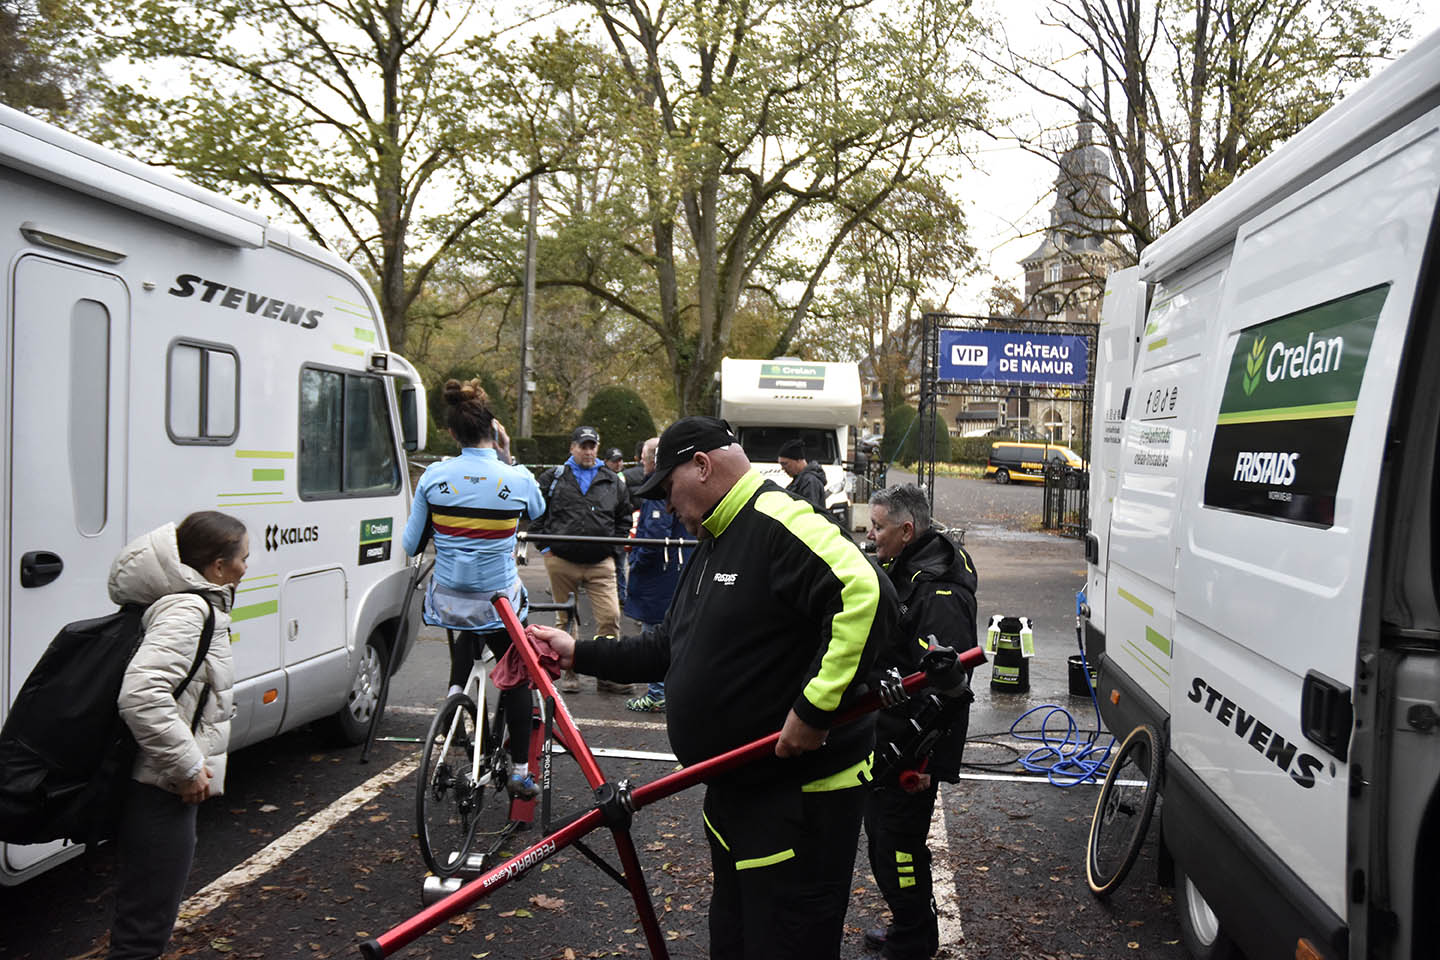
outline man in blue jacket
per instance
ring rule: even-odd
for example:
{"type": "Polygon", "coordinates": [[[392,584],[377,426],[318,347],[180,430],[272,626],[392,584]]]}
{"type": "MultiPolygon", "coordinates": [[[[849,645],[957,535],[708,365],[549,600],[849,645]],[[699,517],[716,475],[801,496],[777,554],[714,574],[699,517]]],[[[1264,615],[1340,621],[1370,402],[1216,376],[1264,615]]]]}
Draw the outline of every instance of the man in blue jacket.
{"type": "MultiPolygon", "coordinates": [[[[643,629],[656,629],[663,621],[685,563],[694,550],[677,546],[637,546],[630,547],[629,564],[629,590],[623,612],[640,623],[643,629]]],[[[693,541],[688,535],[680,518],[669,513],[660,500],[638,498],[639,518],[635,535],[636,539],[683,539],[693,541]]],[[[651,679],[646,694],[626,701],[627,709],[638,712],[663,712],[665,708],[665,686],[662,678],[651,679]]],[[[644,442],[640,456],[643,474],[634,486],[638,489],[656,469],[656,454],[659,438],[653,437],[644,442]]]]}

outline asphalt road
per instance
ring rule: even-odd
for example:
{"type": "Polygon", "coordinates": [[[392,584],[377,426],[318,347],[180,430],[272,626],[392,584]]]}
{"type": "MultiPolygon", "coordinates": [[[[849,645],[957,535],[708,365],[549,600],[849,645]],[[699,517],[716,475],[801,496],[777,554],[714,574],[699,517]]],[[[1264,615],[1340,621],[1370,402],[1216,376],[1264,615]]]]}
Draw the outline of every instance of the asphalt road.
{"type": "MultiPolygon", "coordinates": [[[[1108,902],[1094,899],[1085,885],[1084,848],[1098,788],[1088,783],[1062,790],[1020,768],[1014,760],[1036,744],[1017,740],[1010,726],[1029,708],[1043,708],[1018,724],[1023,729],[1064,726],[1050,704],[1070,710],[1082,730],[1095,728],[1090,700],[1068,695],[1066,657],[1075,650],[1073,594],[1084,578],[1080,544],[1038,532],[1039,489],[940,477],[936,485],[937,518],[967,529],[966,543],[979,569],[981,623],[995,612],[1031,616],[1038,641],[1027,694],[991,693],[987,666],[976,673],[967,780],[942,788],[943,819],[935,830],[937,893],[945,923],[943,958],[1182,958],[1170,892],[1155,881],[1154,828],[1132,876],[1108,902]]],[[[201,808],[200,845],[181,926],[166,957],[356,957],[358,943],[417,912],[423,873],[415,838],[414,774],[407,772],[444,686],[447,661],[443,637],[427,631],[393,685],[383,736],[367,766],[357,763],[358,749],[335,747],[309,729],[240,751],[231,760],[228,794],[201,808]]],[[[574,850],[565,850],[397,955],[415,958],[550,958],[648,955],[627,893],[574,850]]],[[[113,856],[101,847],[19,888],[0,890],[0,958],[102,957],[113,898],[113,856]]],[[[638,812],[632,829],[672,957],[706,957],[709,856],[699,819],[700,789],[693,789],[638,812]]],[[[566,701],[592,747],[669,752],[660,718],[628,713],[619,696],[597,694],[589,681],[566,701]]],[[[866,863],[861,837],[843,957],[862,958],[861,931],[884,922],[884,908],[866,863]]],[[[582,809],[590,795],[573,761],[557,760],[556,812],[582,809]]],[[[647,782],[675,768],[669,761],[600,759],[610,778],[647,782]]],[[[615,862],[614,846],[602,830],[589,837],[595,850],[615,862]]],[[[524,573],[534,595],[544,595],[543,572],[535,565],[524,573]]]]}

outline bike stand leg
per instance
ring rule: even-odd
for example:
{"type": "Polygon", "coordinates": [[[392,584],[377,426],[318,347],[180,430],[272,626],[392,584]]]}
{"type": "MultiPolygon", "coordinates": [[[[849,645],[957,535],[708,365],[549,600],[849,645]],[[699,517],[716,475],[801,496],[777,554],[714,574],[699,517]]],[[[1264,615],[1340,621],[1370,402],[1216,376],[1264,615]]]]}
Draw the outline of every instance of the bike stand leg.
{"type": "Polygon", "coordinates": [[[652,955],[653,960],[668,960],[669,954],[642,871],[631,833],[626,829],[617,827],[612,830],[626,880],[652,955]]]}

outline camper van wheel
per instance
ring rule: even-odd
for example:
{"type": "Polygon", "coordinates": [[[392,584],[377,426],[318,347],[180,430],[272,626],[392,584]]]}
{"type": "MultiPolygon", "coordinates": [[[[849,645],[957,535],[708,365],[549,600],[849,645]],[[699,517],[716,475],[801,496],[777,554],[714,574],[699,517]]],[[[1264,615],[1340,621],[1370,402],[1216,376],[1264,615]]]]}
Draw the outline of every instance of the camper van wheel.
{"type": "Polygon", "coordinates": [[[1225,934],[1218,919],[1194,883],[1177,863],[1176,870],[1177,905],[1179,909],[1182,940],[1187,950],[1195,960],[1236,960],[1239,954],[1233,943],[1225,934]]]}
{"type": "Polygon", "coordinates": [[[1008,484],[1010,481],[1010,475],[1007,469],[1001,468],[996,471],[994,477],[996,484],[1008,484]]]}
{"type": "Polygon", "coordinates": [[[1099,795],[1092,821],[1086,856],[1087,880],[1093,893],[1101,898],[1107,896],[1121,883],[1136,860],[1146,837],[1159,790],[1161,766],[1161,748],[1154,727],[1142,725],[1133,729],[1109,762],[1109,769],[1099,795]]]}
{"type": "Polygon", "coordinates": [[[368,734],[372,714],[379,704],[380,692],[388,659],[383,640],[377,635],[371,637],[364,648],[345,703],[333,716],[331,722],[336,736],[342,743],[353,745],[364,742],[368,734]]]}

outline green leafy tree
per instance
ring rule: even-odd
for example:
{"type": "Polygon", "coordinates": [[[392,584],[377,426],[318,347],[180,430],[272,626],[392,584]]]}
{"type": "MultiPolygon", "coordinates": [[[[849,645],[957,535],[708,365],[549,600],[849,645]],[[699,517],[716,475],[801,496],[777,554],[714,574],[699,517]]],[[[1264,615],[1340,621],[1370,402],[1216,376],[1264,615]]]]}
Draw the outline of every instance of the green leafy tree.
{"type": "Polygon", "coordinates": [[[66,126],[75,126],[76,115],[86,102],[91,83],[99,74],[93,48],[88,39],[90,21],[80,4],[69,0],[0,0],[0,103],[66,126]]]}
{"type": "Polygon", "coordinates": [[[137,68],[134,81],[115,85],[106,98],[102,134],[144,159],[173,167],[189,179],[248,202],[269,201],[301,224],[313,238],[351,258],[375,282],[392,348],[406,349],[409,313],[433,273],[477,225],[493,217],[527,179],[562,159],[571,144],[548,140],[555,95],[585,70],[584,59],[564,36],[502,47],[472,15],[474,7],[430,0],[96,0],[109,31],[105,51],[137,68]]]}
{"type": "Polygon", "coordinates": [[[603,448],[618,447],[627,458],[631,457],[637,444],[657,434],[654,421],[645,403],[635,391],[623,386],[611,386],[599,390],[580,414],[580,422],[596,427],[600,434],[603,448]]]}
{"type": "Polygon", "coordinates": [[[651,331],[671,372],[679,413],[708,411],[720,358],[731,348],[737,318],[748,300],[768,298],[782,313],[767,354],[784,353],[796,337],[845,239],[901,185],[921,171],[937,151],[953,149],[959,132],[979,122],[981,100],[964,46],[975,27],[962,0],[898,0],[881,12],[867,3],[837,4],[827,0],[779,0],[677,5],[588,0],[615,61],[606,103],[618,135],[605,169],[627,186],[607,205],[565,223],[584,255],[541,281],[583,290],[651,331]]]}
{"type": "MultiPolygon", "coordinates": [[[[897,405],[887,410],[885,416],[885,430],[881,448],[881,456],[885,461],[912,464],[919,460],[921,445],[920,428],[917,409],[908,405],[897,405]]],[[[950,437],[943,417],[937,417],[935,423],[936,462],[948,461],[950,457],[950,437]]]]}

